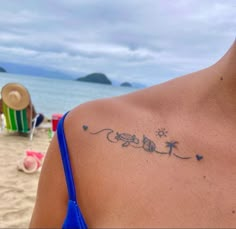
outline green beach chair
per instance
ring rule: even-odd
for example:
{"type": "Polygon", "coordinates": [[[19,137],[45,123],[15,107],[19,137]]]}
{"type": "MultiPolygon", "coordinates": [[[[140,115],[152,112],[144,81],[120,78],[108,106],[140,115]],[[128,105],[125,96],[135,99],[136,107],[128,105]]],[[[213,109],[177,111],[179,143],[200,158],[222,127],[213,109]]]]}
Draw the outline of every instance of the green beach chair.
{"type": "Polygon", "coordinates": [[[10,132],[17,132],[27,134],[29,134],[30,138],[30,140],[32,140],[36,122],[38,116],[37,114],[33,121],[32,119],[32,115],[29,121],[27,118],[27,110],[26,108],[22,110],[15,110],[9,107],[3,102],[3,113],[5,117],[5,128],[10,132]],[[33,123],[33,124],[29,126],[28,122],[29,123],[33,123]]]}
{"type": "Polygon", "coordinates": [[[10,132],[17,132],[27,134],[29,134],[30,138],[30,140],[32,140],[34,131],[35,129],[37,119],[39,115],[39,113],[32,121],[33,113],[33,109],[30,97],[30,95],[27,89],[22,85],[18,83],[7,83],[2,89],[1,93],[2,97],[1,102],[2,112],[5,118],[5,128],[10,132]]]}

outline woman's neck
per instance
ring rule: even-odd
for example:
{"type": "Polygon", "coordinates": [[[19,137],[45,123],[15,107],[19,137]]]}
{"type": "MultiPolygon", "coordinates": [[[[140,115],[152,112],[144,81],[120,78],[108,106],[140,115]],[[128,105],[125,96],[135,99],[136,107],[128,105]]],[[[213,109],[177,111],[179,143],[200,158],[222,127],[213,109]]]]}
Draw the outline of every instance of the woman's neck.
{"type": "Polygon", "coordinates": [[[230,112],[235,114],[236,110],[236,39],[233,44],[223,57],[216,63],[210,67],[209,66],[209,70],[213,73],[214,72],[216,77],[214,78],[214,82],[216,78],[217,79],[219,83],[213,85],[217,85],[217,87],[215,87],[215,94],[218,98],[219,104],[222,108],[222,110],[226,110],[230,112]]]}
{"type": "Polygon", "coordinates": [[[215,64],[210,68],[217,73],[221,78],[222,76],[221,80],[225,80],[225,81],[230,83],[230,86],[234,86],[235,90],[236,88],[236,39],[233,44],[223,57],[215,64]],[[235,83],[232,85],[233,81],[235,83]]]}

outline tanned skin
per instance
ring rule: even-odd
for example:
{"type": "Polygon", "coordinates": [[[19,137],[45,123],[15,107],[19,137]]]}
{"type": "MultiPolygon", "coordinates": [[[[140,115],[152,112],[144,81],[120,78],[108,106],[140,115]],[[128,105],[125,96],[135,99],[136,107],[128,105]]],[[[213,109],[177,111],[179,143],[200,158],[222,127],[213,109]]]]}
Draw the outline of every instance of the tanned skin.
{"type": "MultiPolygon", "coordinates": [[[[146,89],[122,96],[85,103],[72,110],[65,119],[65,131],[75,183],[78,202],[88,227],[95,228],[166,228],[236,228],[236,222],[236,111],[236,41],[228,51],[216,64],[207,68],[146,89]]],[[[61,159],[56,135],[49,147],[40,177],[36,202],[30,225],[31,228],[60,228],[65,218],[67,207],[68,196],[61,159]]]]}

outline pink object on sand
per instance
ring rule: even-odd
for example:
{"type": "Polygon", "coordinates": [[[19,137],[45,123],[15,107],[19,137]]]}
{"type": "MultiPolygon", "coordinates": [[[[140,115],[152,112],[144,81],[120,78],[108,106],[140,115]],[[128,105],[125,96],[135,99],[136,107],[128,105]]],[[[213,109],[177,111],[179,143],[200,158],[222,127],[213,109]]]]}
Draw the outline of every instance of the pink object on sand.
{"type": "Polygon", "coordinates": [[[44,157],[44,155],[43,153],[31,150],[27,150],[26,153],[25,157],[18,161],[17,166],[18,170],[29,174],[34,173],[41,170],[40,169],[40,168],[42,165],[44,157]]]}
{"type": "Polygon", "coordinates": [[[33,157],[37,159],[37,168],[38,168],[42,165],[42,161],[44,157],[44,154],[40,152],[29,150],[26,151],[26,156],[31,157],[33,157]]]}
{"type": "Polygon", "coordinates": [[[36,166],[35,164],[38,162],[32,157],[25,157],[23,162],[24,166],[27,170],[31,171],[35,169],[35,166],[38,167],[38,165],[36,166]]]}

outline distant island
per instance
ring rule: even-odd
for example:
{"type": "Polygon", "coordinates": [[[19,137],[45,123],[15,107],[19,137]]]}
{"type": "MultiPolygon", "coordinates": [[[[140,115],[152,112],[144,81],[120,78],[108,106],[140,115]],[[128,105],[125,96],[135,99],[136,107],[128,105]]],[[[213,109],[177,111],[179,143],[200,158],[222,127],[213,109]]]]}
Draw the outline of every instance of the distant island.
{"type": "Polygon", "coordinates": [[[6,72],[6,70],[4,68],[0,67],[0,72],[6,72]]]}
{"type": "Polygon", "coordinates": [[[48,68],[33,66],[25,64],[19,64],[7,62],[1,62],[0,60],[0,73],[19,74],[27,75],[35,77],[42,77],[56,79],[56,78],[61,79],[67,79],[81,81],[95,83],[104,84],[123,87],[143,88],[147,86],[146,85],[139,83],[135,82],[131,82],[123,81],[125,82],[120,81],[121,77],[117,77],[117,80],[108,78],[104,73],[100,73],[96,72],[85,76],[82,72],[74,73],[70,73],[50,68],[48,68]],[[81,77],[77,78],[79,77],[77,76],[83,76],[81,77]]]}
{"type": "Polygon", "coordinates": [[[107,84],[111,85],[112,83],[105,74],[101,73],[93,73],[88,75],[87,75],[83,77],[78,78],[75,80],[80,81],[89,82],[94,83],[107,84]]]}
{"type": "Polygon", "coordinates": [[[120,86],[125,87],[132,87],[132,84],[128,82],[124,82],[120,84],[120,86]]]}

